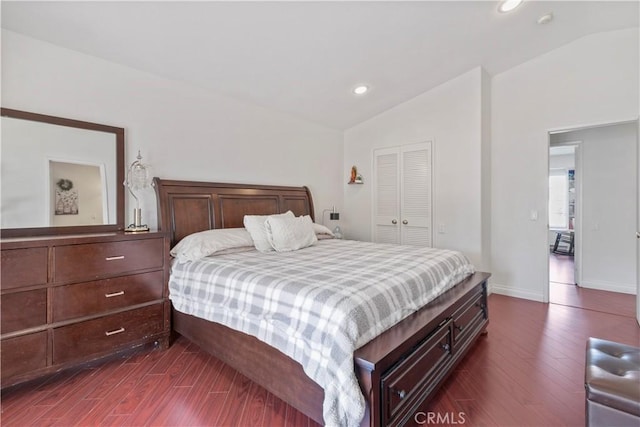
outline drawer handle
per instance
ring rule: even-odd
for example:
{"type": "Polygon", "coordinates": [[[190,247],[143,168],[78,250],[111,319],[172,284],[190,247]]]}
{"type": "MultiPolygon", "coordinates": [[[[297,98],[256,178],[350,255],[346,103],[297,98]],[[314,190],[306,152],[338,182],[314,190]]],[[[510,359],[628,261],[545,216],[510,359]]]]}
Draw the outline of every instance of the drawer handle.
{"type": "Polygon", "coordinates": [[[126,293],[124,291],[120,291],[118,292],[111,293],[105,294],[106,299],[107,298],[110,298],[123,295],[126,293]]]}
{"type": "Polygon", "coordinates": [[[449,352],[450,350],[450,345],[447,343],[443,344],[441,344],[441,348],[446,352],[449,352]]]}
{"type": "Polygon", "coordinates": [[[123,327],[120,328],[116,330],[104,332],[106,336],[110,336],[121,333],[125,331],[125,328],[123,327]]]}
{"type": "Polygon", "coordinates": [[[406,397],[406,393],[405,390],[401,390],[393,389],[393,391],[397,394],[400,399],[404,399],[406,397]]]}
{"type": "Polygon", "coordinates": [[[455,325],[455,328],[460,332],[464,331],[463,330],[463,327],[459,325],[455,325]]]}
{"type": "Polygon", "coordinates": [[[126,257],[122,255],[120,256],[116,256],[106,257],[105,260],[108,261],[118,260],[122,260],[126,257]]]}

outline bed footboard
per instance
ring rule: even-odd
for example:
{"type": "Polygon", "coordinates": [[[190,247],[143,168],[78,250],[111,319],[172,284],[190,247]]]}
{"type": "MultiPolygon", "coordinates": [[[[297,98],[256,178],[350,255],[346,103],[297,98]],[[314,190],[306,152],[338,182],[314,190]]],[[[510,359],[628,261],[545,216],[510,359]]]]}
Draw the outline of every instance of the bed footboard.
{"type": "Polygon", "coordinates": [[[369,398],[369,419],[362,424],[373,426],[398,426],[417,423],[413,418],[421,412],[427,412],[429,402],[444,381],[470,349],[478,337],[485,331],[488,324],[487,291],[486,281],[489,275],[485,273],[476,273],[431,303],[424,309],[405,319],[399,324],[356,351],[355,356],[356,368],[363,391],[369,398]]]}

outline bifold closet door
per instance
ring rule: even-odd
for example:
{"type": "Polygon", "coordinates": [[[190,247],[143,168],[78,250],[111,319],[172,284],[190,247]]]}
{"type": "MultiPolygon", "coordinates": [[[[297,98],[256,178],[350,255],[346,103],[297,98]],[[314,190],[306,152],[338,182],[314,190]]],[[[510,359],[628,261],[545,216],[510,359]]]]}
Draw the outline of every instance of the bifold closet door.
{"type": "Polygon", "coordinates": [[[381,243],[396,243],[420,246],[432,246],[432,142],[427,142],[398,147],[376,150],[374,154],[374,218],[373,241],[381,243]]]}
{"type": "Polygon", "coordinates": [[[400,155],[398,147],[397,148],[383,149],[374,151],[374,186],[373,193],[374,199],[373,204],[374,210],[373,219],[374,223],[373,228],[373,241],[380,243],[400,243],[400,229],[398,221],[400,214],[400,165],[399,163],[400,155]]]}

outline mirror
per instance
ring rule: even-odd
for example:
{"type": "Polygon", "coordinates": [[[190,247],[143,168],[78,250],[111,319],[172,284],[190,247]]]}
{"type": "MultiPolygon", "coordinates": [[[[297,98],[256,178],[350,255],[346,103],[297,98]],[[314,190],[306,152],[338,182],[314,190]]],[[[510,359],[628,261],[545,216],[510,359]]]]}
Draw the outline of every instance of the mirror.
{"type": "Polygon", "coordinates": [[[124,129],[110,126],[2,108],[2,142],[0,162],[0,221],[2,237],[16,237],[40,235],[115,231],[124,229],[124,129]]]}

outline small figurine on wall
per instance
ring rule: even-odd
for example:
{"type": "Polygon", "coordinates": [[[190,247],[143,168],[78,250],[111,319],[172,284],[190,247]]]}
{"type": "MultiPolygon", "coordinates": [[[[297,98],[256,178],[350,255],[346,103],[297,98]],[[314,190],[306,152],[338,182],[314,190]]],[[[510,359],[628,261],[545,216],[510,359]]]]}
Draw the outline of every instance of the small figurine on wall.
{"type": "Polygon", "coordinates": [[[362,176],[362,175],[357,172],[357,168],[354,164],[351,169],[350,181],[347,183],[352,184],[359,184],[363,183],[362,176]]]}

